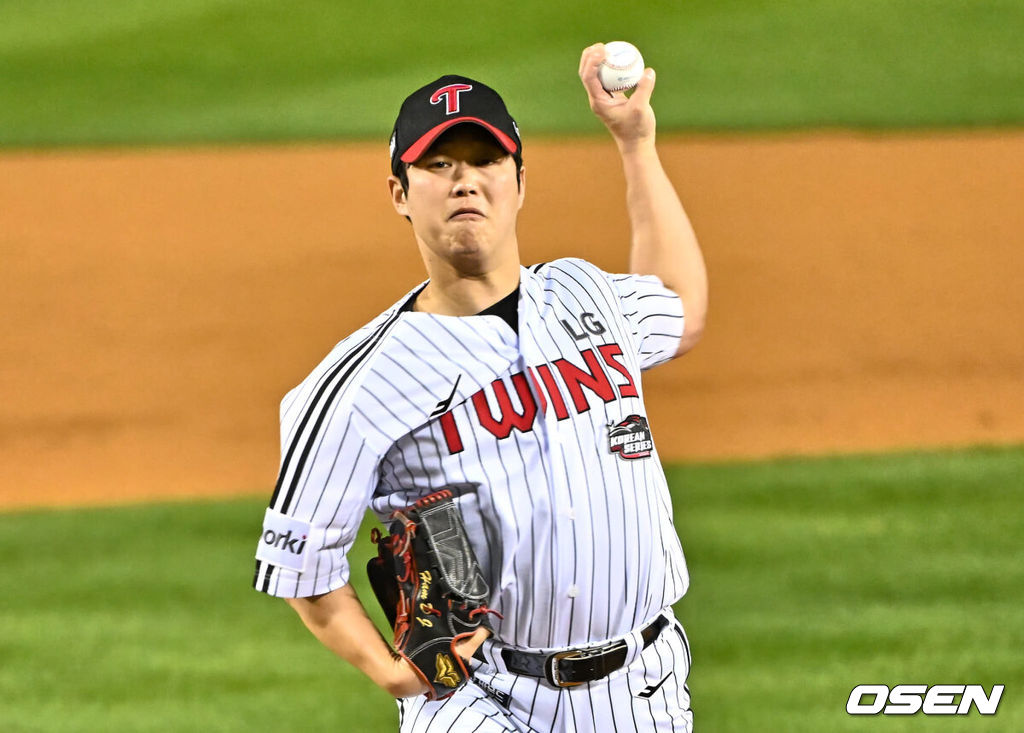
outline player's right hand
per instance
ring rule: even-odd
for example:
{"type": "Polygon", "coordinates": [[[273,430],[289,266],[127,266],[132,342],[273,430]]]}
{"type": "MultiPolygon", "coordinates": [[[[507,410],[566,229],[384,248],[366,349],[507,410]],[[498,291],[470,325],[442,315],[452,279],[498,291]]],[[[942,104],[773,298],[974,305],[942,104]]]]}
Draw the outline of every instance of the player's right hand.
{"type": "Polygon", "coordinates": [[[621,149],[629,149],[645,143],[653,143],[656,125],[655,115],[649,101],[655,84],[654,69],[647,68],[633,93],[629,96],[621,92],[610,93],[604,90],[597,74],[605,57],[604,44],[598,43],[584,49],[581,55],[579,74],[582,83],[587,93],[590,107],[596,116],[604,123],[621,149]]]}

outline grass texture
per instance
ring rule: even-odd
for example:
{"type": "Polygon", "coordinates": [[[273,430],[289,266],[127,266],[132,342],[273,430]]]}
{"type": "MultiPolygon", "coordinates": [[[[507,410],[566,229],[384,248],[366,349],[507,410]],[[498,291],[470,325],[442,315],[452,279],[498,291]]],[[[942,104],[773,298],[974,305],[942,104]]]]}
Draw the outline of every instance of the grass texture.
{"type": "MultiPolygon", "coordinates": [[[[1019,550],[1024,531],[1024,448],[675,467],[670,472],[679,529],[691,568],[692,589],[677,607],[691,637],[696,662],[689,681],[699,730],[723,733],[746,731],[1015,731],[1024,729],[1024,567],[1019,550]],[[1005,683],[999,714],[940,720],[925,717],[851,718],[844,712],[847,695],[859,683],[1005,683]]],[[[85,732],[128,731],[394,731],[395,704],[313,640],[285,603],[258,594],[248,586],[264,501],[251,499],[223,502],[0,514],[0,599],[0,720],[5,731],[85,732]]],[[[372,548],[367,539],[353,555],[353,566],[361,566],[372,548]]],[[[360,572],[355,579],[368,606],[375,605],[360,572]]]]}
{"type": "Polygon", "coordinates": [[[656,105],[662,130],[848,126],[871,127],[1017,125],[1024,121],[1023,3],[1018,0],[670,0],[634,3],[594,0],[584,3],[525,0],[497,5],[461,0],[432,4],[402,0],[384,3],[254,0],[109,0],[75,3],[64,0],[15,0],[0,4],[0,146],[28,146],[368,138],[386,141],[400,100],[415,87],[452,70],[482,79],[504,93],[525,134],[598,133],[575,74],[580,50],[591,42],[621,38],[635,42],[659,73],[656,105]]]}

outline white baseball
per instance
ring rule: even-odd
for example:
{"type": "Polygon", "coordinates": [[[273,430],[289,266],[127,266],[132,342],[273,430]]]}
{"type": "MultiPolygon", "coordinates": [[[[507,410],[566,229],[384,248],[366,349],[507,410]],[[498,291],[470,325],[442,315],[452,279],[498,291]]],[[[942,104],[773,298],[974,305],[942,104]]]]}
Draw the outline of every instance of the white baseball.
{"type": "Polygon", "coordinates": [[[598,73],[602,87],[609,92],[625,91],[634,88],[641,78],[645,67],[643,58],[638,49],[630,43],[623,41],[613,41],[605,44],[606,55],[598,73]]]}

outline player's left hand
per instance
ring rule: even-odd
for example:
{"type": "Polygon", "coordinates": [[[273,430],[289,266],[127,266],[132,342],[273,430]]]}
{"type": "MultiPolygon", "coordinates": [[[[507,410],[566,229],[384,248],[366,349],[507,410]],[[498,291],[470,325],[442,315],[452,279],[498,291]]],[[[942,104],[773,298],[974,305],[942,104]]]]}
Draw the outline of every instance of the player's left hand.
{"type": "Polygon", "coordinates": [[[655,83],[655,71],[647,67],[637,86],[629,96],[621,92],[610,93],[603,89],[598,76],[598,71],[605,57],[604,43],[598,43],[583,50],[580,61],[579,75],[589,98],[590,108],[607,127],[622,151],[646,142],[653,143],[655,134],[656,120],[650,100],[655,83]]]}
{"type": "MultiPolygon", "coordinates": [[[[385,687],[387,691],[397,698],[413,697],[426,693],[430,688],[425,684],[409,662],[398,654],[393,654],[389,680],[385,687]]],[[[491,634],[490,630],[485,627],[480,627],[470,636],[456,643],[455,650],[466,662],[470,662],[475,652],[491,634]]]]}
{"type": "Polygon", "coordinates": [[[492,633],[488,628],[481,626],[469,637],[455,644],[455,649],[460,656],[469,661],[477,650],[492,633]]]}

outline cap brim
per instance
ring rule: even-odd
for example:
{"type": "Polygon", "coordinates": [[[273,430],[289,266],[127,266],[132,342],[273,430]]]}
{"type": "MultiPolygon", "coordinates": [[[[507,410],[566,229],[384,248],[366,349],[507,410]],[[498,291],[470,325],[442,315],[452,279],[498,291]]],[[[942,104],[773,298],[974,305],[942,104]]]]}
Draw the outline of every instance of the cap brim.
{"type": "Polygon", "coordinates": [[[411,145],[401,157],[401,161],[407,163],[413,163],[421,157],[435,140],[446,130],[458,124],[465,123],[474,123],[488,130],[505,150],[511,154],[517,153],[517,143],[506,134],[496,127],[478,118],[472,117],[461,117],[448,120],[436,126],[420,137],[416,142],[411,145]]]}

